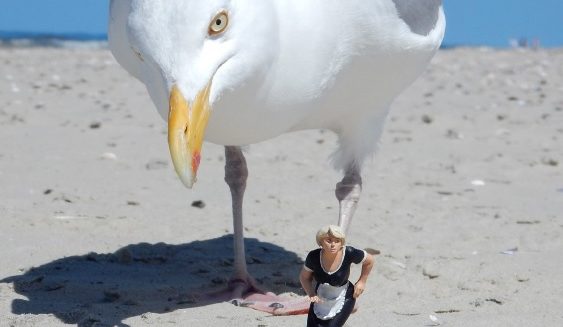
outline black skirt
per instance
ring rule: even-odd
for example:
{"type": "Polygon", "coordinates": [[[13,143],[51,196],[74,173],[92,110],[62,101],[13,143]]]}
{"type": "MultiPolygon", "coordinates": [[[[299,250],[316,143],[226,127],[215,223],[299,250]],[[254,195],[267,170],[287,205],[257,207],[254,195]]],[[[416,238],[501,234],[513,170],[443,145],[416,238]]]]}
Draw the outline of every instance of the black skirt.
{"type": "Polygon", "coordinates": [[[345,296],[344,304],[341,311],[336,315],[332,318],[328,320],[324,320],[320,319],[315,315],[313,305],[314,307],[314,303],[311,303],[309,310],[307,322],[307,327],[342,327],[345,323],[349,317],[353,310],[355,305],[356,299],[353,298],[354,290],[354,286],[351,282],[347,282],[350,283],[345,296]]]}

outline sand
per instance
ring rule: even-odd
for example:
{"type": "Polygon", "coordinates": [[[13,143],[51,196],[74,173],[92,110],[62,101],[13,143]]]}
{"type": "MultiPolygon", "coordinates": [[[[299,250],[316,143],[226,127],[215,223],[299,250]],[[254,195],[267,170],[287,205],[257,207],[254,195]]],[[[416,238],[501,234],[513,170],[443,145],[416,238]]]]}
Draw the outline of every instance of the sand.
{"type": "MultiPolygon", "coordinates": [[[[126,74],[105,49],[0,48],[0,326],[258,326],[304,326],[305,316],[276,317],[226,303],[200,304],[192,296],[199,289],[224,285],[232,269],[230,195],[223,179],[224,156],[222,147],[206,143],[199,178],[194,190],[185,189],[175,175],[168,155],[165,124],[157,114],[142,85],[126,74]]],[[[382,250],[356,312],[346,326],[561,326],[563,322],[563,50],[535,50],[451,49],[439,53],[426,73],[394,103],[377,155],[365,165],[363,194],[349,234],[349,242],[356,247],[371,247],[382,250]]],[[[335,147],[335,137],[328,131],[308,131],[286,135],[246,149],[250,173],[245,201],[245,223],[250,270],[265,287],[276,292],[302,295],[297,275],[306,253],[315,247],[314,234],[319,226],[337,222],[338,207],[333,187],[340,178],[327,159],[335,147]]]]}

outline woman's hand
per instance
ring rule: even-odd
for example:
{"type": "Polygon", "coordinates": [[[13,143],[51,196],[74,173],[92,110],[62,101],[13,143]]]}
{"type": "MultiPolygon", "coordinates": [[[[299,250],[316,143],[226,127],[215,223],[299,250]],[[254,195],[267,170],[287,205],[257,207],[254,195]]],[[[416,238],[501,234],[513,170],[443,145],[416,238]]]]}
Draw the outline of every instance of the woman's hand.
{"type": "Polygon", "coordinates": [[[309,296],[308,298],[310,302],[315,303],[320,303],[323,301],[316,295],[312,296],[309,296]]]}
{"type": "Polygon", "coordinates": [[[365,282],[361,280],[354,285],[354,292],[353,296],[355,299],[359,297],[363,292],[365,288],[365,282]]]}
{"type": "Polygon", "coordinates": [[[315,303],[319,303],[323,301],[317,296],[314,288],[312,284],[313,278],[313,273],[310,271],[303,268],[301,271],[300,276],[300,280],[301,284],[307,295],[307,298],[310,302],[315,303]],[[315,294],[313,295],[308,295],[310,294],[315,294]]]}
{"type": "Polygon", "coordinates": [[[369,275],[374,264],[374,257],[370,254],[366,252],[366,257],[362,265],[362,267],[361,274],[359,279],[354,286],[354,292],[353,297],[356,298],[363,294],[368,276],[369,275]]]}

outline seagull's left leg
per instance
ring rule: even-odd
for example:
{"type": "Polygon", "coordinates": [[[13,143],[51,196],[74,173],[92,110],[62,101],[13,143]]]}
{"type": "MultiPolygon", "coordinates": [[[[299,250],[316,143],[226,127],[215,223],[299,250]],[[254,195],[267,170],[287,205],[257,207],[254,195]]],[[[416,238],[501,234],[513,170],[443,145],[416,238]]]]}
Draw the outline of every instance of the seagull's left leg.
{"type": "Polygon", "coordinates": [[[340,205],[338,226],[341,227],[346,234],[349,228],[358,203],[359,201],[362,189],[362,181],[360,173],[360,168],[355,164],[350,164],[345,170],[345,175],[341,182],[337,183],[335,193],[340,205]]]}
{"type": "MultiPolygon", "coordinates": [[[[337,183],[335,193],[340,205],[338,226],[342,228],[345,234],[347,234],[354,214],[358,204],[362,190],[362,180],[358,166],[354,165],[350,165],[345,171],[345,175],[341,182],[337,183]]],[[[371,248],[365,248],[364,250],[373,255],[381,254],[379,250],[371,248]]]]}

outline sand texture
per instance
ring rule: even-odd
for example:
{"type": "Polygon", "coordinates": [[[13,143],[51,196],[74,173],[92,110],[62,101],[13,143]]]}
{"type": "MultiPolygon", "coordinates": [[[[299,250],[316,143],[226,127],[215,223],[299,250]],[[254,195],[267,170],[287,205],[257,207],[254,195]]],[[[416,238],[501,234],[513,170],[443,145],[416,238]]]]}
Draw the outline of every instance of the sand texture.
{"type": "MultiPolygon", "coordinates": [[[[174,173],[168,154],[165,123],[157,114],[143,86],[123,71],[106,50],[71,50],[40,48],[0,48],[0,322],[0,326],[229,326],[305,326],[305,316],[276,317],[226,303],[202,304],[195,299],[196,291],[225,285],[232,269],[230,194],[223,180],[224,155],[222,146],[205,144],[199,179],[193,191],[184,188],[174,173]]],[[[356,247],[370,247],[382,250],[356,312],[346,326],[563,326],[563,50],[526,50],[456,49],[440,52],[424,75],[396,101],[389,116],[377,155],[365,165],[363,194],[349,234],[349,242],[356,247]]],[[[246,151],[250,174],[245,200],[245,230],[249,269],[264,287],[279,293],[302,295],[297,276],[306,253],[315,247],[314,234],[320,226],[337,221],[338,207],[333,188],[341,177],[327,159],[335,148],[336,138],[329,131],[304,131],[250,146],[246,151]]]]}

